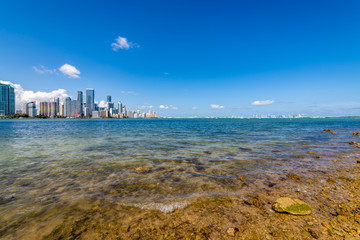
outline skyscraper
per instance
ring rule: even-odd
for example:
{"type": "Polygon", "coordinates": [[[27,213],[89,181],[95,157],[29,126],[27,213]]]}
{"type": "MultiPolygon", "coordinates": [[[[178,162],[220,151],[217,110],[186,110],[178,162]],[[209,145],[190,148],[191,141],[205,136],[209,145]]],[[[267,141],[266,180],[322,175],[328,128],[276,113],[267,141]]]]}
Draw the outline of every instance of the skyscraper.
{"type": "Polygon", "coordinates": [[[109,94],[107,97],[107,102],[111,102],[111,96],[109,94]]]}
{"type": "Polygon", "coordinates": [[[7,115],[11,115],[15,114],[15,95],[14,88],[9,85],[0,83],[0,116],[7,115]]]}
{"type": "Polygon", "coordinates": [[[30,117],[35,117],[37,113],[36,106],[36,102],[34,101],[35,102],[31,102],[25,103],[23,104],[23,108],[22,112],[23,114],[27,114],[30,117]]]}
{"type": "Polygon", "coordinates": [[[78,95],[77,99],[78,103],[77,110],[78,114],[80,117],[84,115],[83,112],[83,93],[82,91],[78,91],[78,95]]]}
{"type": "Polygon", "coordinates": [[[95,110],[94,101],[95,95],[94,97],[95,93],[94,95],[94,89],[87,88],[86,91],[86,105],[89,109],[90,114],[95,110]]]}

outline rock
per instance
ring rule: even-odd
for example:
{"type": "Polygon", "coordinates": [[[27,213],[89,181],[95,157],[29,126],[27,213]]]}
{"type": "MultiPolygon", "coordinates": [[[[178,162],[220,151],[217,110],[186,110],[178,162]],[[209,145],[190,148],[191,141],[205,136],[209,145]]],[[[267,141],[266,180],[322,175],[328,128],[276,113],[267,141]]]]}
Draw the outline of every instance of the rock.
{"type": "Polygon", "coordinates": [[[235,229],[233,228],[228,228],[227,230],[227,234],[231,236],[235,236],[235,229]]]}
{"type": "Polygon", "coordinates": [[[316,153],[313,151],[309,151],[308,154],[314,155],[316,153]]]}
{"type": "Polygon", "coordinates": [[[334,135],[337,134],[335,131],[330,132],[334,135]]]}
{"type": "Polygon", "coordinates": [[[17,199],[13,196],[9,197],[0,197],[0,205],[8,203],[16,200],[17,199]]]}
{"type": "Polygon", "coordinates": [[[352,142],[348,142],[348,144],[353,145],[357,145],[358,143],[354,141],[350,141],[352,142]]]}
{"type": "Polygon", "coordinates": [[[291,179],[296,181],[300,181],[301,179],[298,175],[294,174],[287,174],[286,176],[291,179]]]}
{"type": "Polygon", "coordinates": [[[238,180],[242,181],[246,181],[245,180],[244,176],[240,175],[237,176],[238,180]]]}
{"type": "Polygon", "coordinates": [[[328,132],[332,132],[332,130],[328,128],[327,128],[322,131],[328,132]]]}
{"type": "Polygon", "coordinates": [[[331,184],[335,184],[337,182],[332,178],[328,178],[327,181],[327,183],[331,184]]]}
{"type": "Polygon", "coordinates": [[[313,238],[317,239],[320,238],[321,234],[321,231],[317,230],[319,229],[313,228],[308,228],[307,230],[313,238]]]}
{"type": "Polygon", "coordinates": [[[356,131],[358,132],[355,132],[351,135],[359,136],[360,132],[360,131],[356,131]]]}
{"type": "Polygon", "coordinates": [[[332,161],[335,163],[339,161],[336,159],[332,161]]]}
{"type": "Polygon", "coordinates": [[[144,173],[149,171],[149,169],[145,167],[139,167],[135,169],[136,171],[140,173],[144,173]]]}
{"type": "Polygon", "coordinates": [[[316,159],[320,159],[320,156],[316,155],[318,156],[315,156],[316,159]]]}
{"type": "Polygon", "coordinates": [[[360,164],[360,159],[358,159],[357,162],[357,164],[360,164]]]}
{"type": "Polygon", "coordinates": [[[273,203],[272,207],[274,211],[281,213],[288,213],[294,215],[307,215],[311,214],[311,207],[307,204],[299,199],[287,197],[280,197],[273,203]]]}

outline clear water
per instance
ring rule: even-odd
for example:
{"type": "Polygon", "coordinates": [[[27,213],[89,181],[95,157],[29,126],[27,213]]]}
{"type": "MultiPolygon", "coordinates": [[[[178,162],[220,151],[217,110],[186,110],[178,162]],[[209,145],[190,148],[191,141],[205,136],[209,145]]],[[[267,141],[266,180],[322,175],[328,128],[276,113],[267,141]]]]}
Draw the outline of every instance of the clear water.
{"type": "Polygon", "coordinates": [[[360,129],[360,119],[196,119],[114,120],[63,120],[0,120],[0,223],[12,222],[36,208],[82,199],[94,200],[98,199],[143,207],[156,205],[161,211],[168,212],[168,202],[175,202],[174,208],[180,207],[189,199],[195,196],[210,196],[216,194],[234,194],[238,189],[238,176],[243,175],[248,179],[252,179],[283,174],[294,169],[304,171],[326,165],[338,155],[354,152],[354,147],[346,143],[359,138],[350,133],[360,129]],[[325,127],[337,131],[336,135],[322,131],[325,127]],[[319,158],[309,155],[307,151],[315,151],[319,158]]]}

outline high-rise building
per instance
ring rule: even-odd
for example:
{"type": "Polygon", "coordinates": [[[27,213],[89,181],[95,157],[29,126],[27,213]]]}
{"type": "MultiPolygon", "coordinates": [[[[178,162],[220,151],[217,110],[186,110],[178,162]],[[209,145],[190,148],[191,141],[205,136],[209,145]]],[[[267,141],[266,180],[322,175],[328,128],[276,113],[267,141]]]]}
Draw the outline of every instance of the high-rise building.
{"type": "Polygon", "coordinates": [[[14,88],[9,85],[0,83],[0,116],[9,115],[11,115],[15,114],[15,93],[14,88]]]}
{"type": "Polygon", "coordinates": [[[78,91],[78,95],[77,99],[78,103],[77,110],[78,114],[80,117],[84,115],[83,112],[83,93],[82,91],[78,91]]]}
{"type": "Polygon", "coordinates": [[[72,98],[68,97],[65,99],[64,106],[64,116],[67,117],[71,117],[71,99],[72,98]]]}
{"type": "Polygon", "coordinates": [[[58,98],[54,98],[54,102],[56,103],[55,115],[57,116],[60,115],[60,99],[58,98]]]}
{"type": "Polygon", "coordinates": [[[107,98],[107,102],[111,102],[112,99],[110,95],[108,95],[107,98]]]}
{"type": "Polygon", "coordinates": [[[58,112],[58,108],[59,109],[57,101],[52,101],[54,102],[48,101],[50,102],[40,102],[40,115],[46,116],[49,117],[54,117],[58,115],[57,110],[58,112]]]}
{"type": "Polygon", "coordinates": [[[121,102],[118,102],[118,114],[122,114],[122,111],[123,107],[121,102]]]}
{"type": "Polygon", "coordinates": [[[34,101],[35,102],[31,102],[25,103],[23,104],[23,108],[22,112],[23,114],[27,114],[30,117],[35,117],[37,112],[36,107],[36,102],[34,101]]]}
{"type": "Polygon", "coordinates": [[[92,111],[96,110],[95,109],[95,105],[94,100],[95,98],[94,89],[87,88],[86,91],[86,105],[89,109],[89,111],[92,115],[92,111]]]}

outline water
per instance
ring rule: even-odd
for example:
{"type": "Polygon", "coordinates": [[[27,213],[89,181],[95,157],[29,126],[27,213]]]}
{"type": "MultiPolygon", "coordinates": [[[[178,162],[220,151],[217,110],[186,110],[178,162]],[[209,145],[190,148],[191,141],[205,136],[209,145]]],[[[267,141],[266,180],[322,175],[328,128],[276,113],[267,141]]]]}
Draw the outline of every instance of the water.
{"type": "Polygon", "coordinates": [[[239,175],[255,180],[261,178],[282,175],[290,171],[304,172],[314,169],[325,167],[338,156],[354,153],[354,147],[346,143],[359,138],[350,134],[360,128],[360,119],[197,119],[111,120],[62,120],[0,120],[0,223],[0,237],[6,226],[45,208],[51,207],[56,208],[66,202],[106,200],[115,203],[147,209],[157,209],[166,213],[185,206],[194,197],[222,194],[228,195],[239,194],[239,175]],[[337,131],[336,135],[322,131],[325,127],[337,131]],[[307,153],[313,150],[319,158],[307,153]]]}

